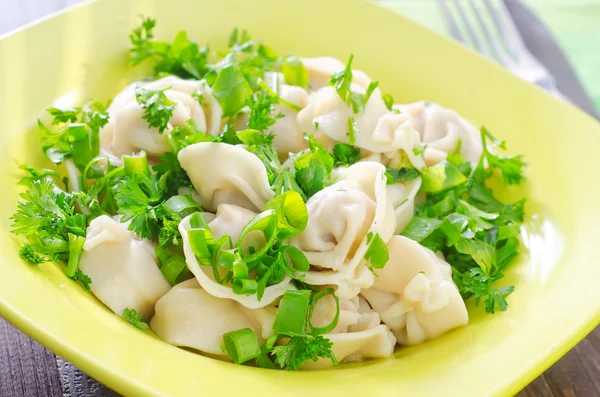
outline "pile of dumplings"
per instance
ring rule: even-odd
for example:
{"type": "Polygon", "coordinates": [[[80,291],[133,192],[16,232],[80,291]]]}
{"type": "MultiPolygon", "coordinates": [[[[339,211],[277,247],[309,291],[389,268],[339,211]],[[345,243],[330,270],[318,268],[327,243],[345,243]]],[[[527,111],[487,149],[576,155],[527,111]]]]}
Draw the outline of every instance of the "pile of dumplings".
{"type": "MultiPolygon", "coordinates": [[[[479,161],[482,151],[478,130],[455,112],[432,103],[397,104],[388,109],[379,90],[375,90],[361,113],[355,114],[328,83],[331,74],[344,69],[345,65],[334,57],[302,58],[309,77],[309,89],[286,84],[281,74],[279,93],[282,99],[301,108],[296,110],[282,103],[275,105],[274,112],[283,114],[269,129],[282,162],[309,148],[304,133],[310,133],[330,151],[336,143],[350,143],[347,133],[349,117],[354,117],[356,124],[356,147],[361,149],[362,160],[352,166],[333,169],[334,183],[315,194],[307,201],[308,223],[304,231],[287,242],[303,251],[311,266],[303,282],[317,286],[335,287],[340,309],[338,325],[326,336],[333,344],[333,352],[339,362],[391,356],[396,345],[415,345],[468,323],[468,313],[451,275],[451,267],[440,255],[399,234],[413,218],[421,178],[386,184],[386,167],[398,167],[404,155],[417,170],[436,164],[459,146],[462,156],[473,163],[479,161]],[[383,269],[370,269],[364,258],[368,246],[366,235],[378,233],[387,245],[390,259],[383,269]],[[425,145],[425,151],[414,150],[425,145]]],[[[159,337],[173,345],[191,348],[214,357],[228,358],[222,348],[223,334],[243,328],[251,328],[262,342],[270,337],[279,299],[287,290],[295,288],[289,276],[278,284],[267,287],[261,301],[254,295],[236,295],[229,287],[215,282],[211,269],[198,264],[187,237],[190,226],[189,217],[182,220],[178,228],[182,234],[187,265],[194,277],[172,287],[160,271],[152,242],[138,237],[117,217],[100,216],[89,225],[80,267],[92,280],[91,291],[118,315],[126,308],[135,309],[159,337]]],[[[110,122],[101,129],[101,150],[118,163],[122,155],[145,151],[152,160],[171,149],[164,136],[168,131],[193,119],[201,130],[216,136],[222,131],[223,111],[205,81],[181,80],[170,75],[157,81],[133,83],[117,95],[109,108],[110,122]],[[166,131],[162,135],[142,120],[143,109],[135,100],[135,86],[154,90],[167,88],[164,94],[176,105],[166,131]],[[203,99],[202,104],[192,96],[199,92],[203,99]]],[[[274,195],[263,162],[241,145],[207,142],[188,146],[179,152],[178,159],[193,184],[192,195],[205,211],[204,215],[215,239],[228,234],[235,245],[242,229],[274,195]]],[[[318,301],[311,321],[316,327],[328,324],[337,310],[332,295],[318,301]]],[[[364,94],[371,80],[364,72],[354,71],[351,90],[364,94]]],[[[306,367],[320,368],[330,366],[332,361],[323,359],[306,367]]],[[[235,122],[239,130],[244,129],[247,119],[241,117],[235,122]]]]}

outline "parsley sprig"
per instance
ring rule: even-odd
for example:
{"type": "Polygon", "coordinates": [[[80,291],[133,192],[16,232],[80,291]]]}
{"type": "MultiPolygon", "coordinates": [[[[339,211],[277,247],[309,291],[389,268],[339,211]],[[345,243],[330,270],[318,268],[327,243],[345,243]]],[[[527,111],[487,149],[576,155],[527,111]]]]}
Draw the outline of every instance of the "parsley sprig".
{"type": "Polygon", "coordinates": [[[354,92],[351,87],[353,77],[352,68],[352,63],[355,56],[351,54],[345,67],[342,71],[332,74],[332,75],[329,81],[329,85],[333,86],[342,100],[352,108],[354,113],[359,113],[364,111],[366,105],[372,94],[378,86],[378,81],[372,81],[367,88],[365,93],[354,92]]]}
{"type": "MultiPolygon", "coordinates": [[[[519,245],[519,226],[523,221],[525,199],[509,204],[502,203],[496,199],[487,184],[494,177],[494,171],[501,173],[506,184],[521,182],[524,163],[521,156],[502,157],[488,151],[488,139],[497,147],[505,148],[486,129],[482,127],[483,154],[475,170],[471,170],[471,165],[457,151],[449,156],[447,161],[439,164],[435,167],[424,170],[422,191],[426,193],[425,201],[417,207],[415,217],[402,233],[434,251],[440,250],[453,268],[453,278],[464,298],[473,297],[476,303],[483,301],[486,312],[493,313],[498,309],[504,311],[507,307],[506,297],[514,291],[514,286],[496,287],[494,283],[502,278],[507,267],[518,255],[519,245]]],[[[387,174],[394,180],[413,178],[413,172],[401,169],[387,174]]]]}

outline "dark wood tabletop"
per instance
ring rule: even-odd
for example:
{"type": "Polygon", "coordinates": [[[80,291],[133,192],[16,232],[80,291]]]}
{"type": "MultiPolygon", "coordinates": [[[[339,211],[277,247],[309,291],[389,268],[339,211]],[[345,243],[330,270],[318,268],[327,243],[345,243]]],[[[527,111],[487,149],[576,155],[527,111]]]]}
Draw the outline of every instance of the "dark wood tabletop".
{"type": "MultiPolygon", "coordinates": [[[[31,397],[55,396],[78,397],[111,397],[117,394],[80,371],[75,367],[34,341],[0,318],[0,397],[26,396],[31,397]]],[[[600,396],[600,327],[598,327],[559,361],[537,378],[516,396],[522,397],[583,397],[600,396]]],[[[75,3],[82,0],[0,0],[0,35],[31,21],[75,3]]]]}

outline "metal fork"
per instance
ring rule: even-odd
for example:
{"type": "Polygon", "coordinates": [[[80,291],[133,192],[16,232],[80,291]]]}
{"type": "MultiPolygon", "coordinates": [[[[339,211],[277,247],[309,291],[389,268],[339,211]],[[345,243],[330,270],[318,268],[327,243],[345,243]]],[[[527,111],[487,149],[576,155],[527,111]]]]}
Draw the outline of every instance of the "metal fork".
{"type": "Polygon", "coordinates": [[[554,79],[548,71],[527,49],[504,4],[505,0],[493,3],[489,0],[466,0],[468,7],[464,6],[465,1],[457,0],[436,0],[451,34],[456,40],[468,45],[470,43],[473,48],[487,57],[500,63],[507,69],[516,75],[545,89],[557,97],[563,97],[557,89],[554,79]],[[465,12],[465,8],[471,10],[472,18],[465,12]],[[492,23],[488,22],[485,17],[486,13],[492,23]],[[480,3],[479,8],[475,3],[480,3]]]}

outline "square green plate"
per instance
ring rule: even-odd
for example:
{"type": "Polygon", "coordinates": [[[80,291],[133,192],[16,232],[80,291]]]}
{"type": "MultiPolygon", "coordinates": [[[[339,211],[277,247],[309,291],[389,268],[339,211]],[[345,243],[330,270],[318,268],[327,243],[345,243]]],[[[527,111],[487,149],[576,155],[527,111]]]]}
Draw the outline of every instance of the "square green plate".
{"type": "Polygon", "coordinates": [[[157,395],[306,396],[453,395],[466,396],[507,395],[515,393],[579,341],[600,321],[600,175],[597,171],[600,148],[600,125],[581,111],[520,80],[472,52],[374,4],[357,0],[222,0],[218,1],[102,0],[82,5],[0,39],[0,185],[2,191],[0,213],[0,314],[28,334],[105,384],[126,395],[157,395]],[[201,42],[223,47],[233,26],[246,28],[281,53],[335,56],[344,59],[353,51],[357,66],[380,81],[381,86],[401,102],[429,99],[455,109],[477,124],[484,122],[493,133],[508,141],[512,153],[524,153],[530,165],[527,170],[529,210],[533,215],[524,240],[530,251],[509,273],[508,281],[517,284],[507,312],[489,316],[472,307],[470,324],[437,340],[414,347],[399,349],[393,358],[321,371],[281,372],[239,366],[207,358],[163,343],[150,333],[141,332],[124,322],[66,277],[54,264],[30,267],[19,260],[15,243],[9,235],[9,217],[17,205],[16,165],[39,157],[38,138],[32,129],[46,107],[55,104],[66,106],[94,98],[106,100],[144,71],[127,68],[128,32],[139,23],[139,14],[158,18],[157,37],[170,40],[181,28],[201,42]]]}

